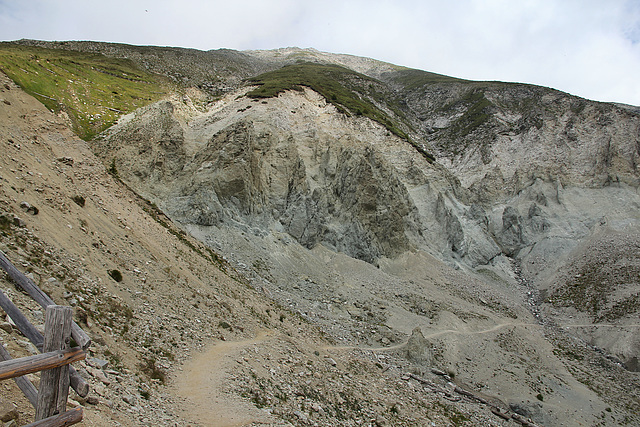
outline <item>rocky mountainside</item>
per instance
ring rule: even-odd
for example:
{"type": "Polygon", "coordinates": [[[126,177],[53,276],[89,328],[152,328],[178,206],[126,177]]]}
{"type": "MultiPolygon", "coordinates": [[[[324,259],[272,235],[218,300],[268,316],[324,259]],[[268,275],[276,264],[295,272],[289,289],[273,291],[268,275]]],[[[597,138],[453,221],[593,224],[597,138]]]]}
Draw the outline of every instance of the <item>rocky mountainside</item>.
{"type": "MultiPolygon", "coordinates": [[[[78,161],[103,171],[81,174],[92,187],[74,189],[89,201],[101,194],[111,197],[100,215],[115,211],[126,230],[149,223],[167,235],[152,242],[146,232],[125,232],[133,252],[116,260],[130,282],[119,286],[105,273],[127,246],[114,251],[89,225],[94,221],[77,214],[87,245],[72,245],[43,225],[37,224],[38,238],[61,251],[61,262],[85,269],[75,276],[111,285],[99,290],[123,299],[135,314],[126,331],[101,330],[130,357],[122,366],[131,374],[154,355],[174,384],[173,393],[157,384],[148,407],[181,398],[195,421],[209,419],[200,399],[210,391],[243,414],[243,423],[265,421],[274,425],[357,425],[358,420],[383,425],[510,424],[490,413],[477,397],[541,425],[604,425],[637,423],[640,292],[640,169],[640,113],[632,107],[594,102],[542,87],[500,82],[471,82],[363,58],[292,48],[269,51],[201,51],[82,42],[49,43],[21,40],[22,49],[64,49],[128,60],[140,69],[168,79],[167,97],[121,116],[117,123],[86,143],[67,135],[54,141],[75,141],[74,166],[61,166],[54,156],[44,163],[77,174],[78,161]],[[200,342],[210,350],[172,363],[164,352],[179,353],[180,344],[151,333],[194,318],[200,320],[188,342],[200,342]],[[145,253],[136,247],[161,250],[169,265],[154,270],[155,280],[167,285],[149,289],[140,279],[145,253]],[[205,365],[227,366],[198,388],[183,378],[196,378],[205,365]],[[193,294],[195,313],[185,316],[182,308],[169,302],[193,294]],[[229,322],[222,313],[228,305],[244,307],[229,322]],[[151,308],[136,300],[138,292],[153,300],[151,308]],[[455,386],[476,396],[456,393],[455,386]],[[226,364],[237,356],[233,369],[226,364]]],[[[55,139],[14,105],[31,101],[8,82],[3,127],[8,146],[39,160],[55,139]],[[40,143],[18,141],[15,131],[39,137],[40,143]]],[[[41,164],[6,155],[2,166],[11,171],[3,188],[5,218],[19,214],[20,193],[30,195],[36,204],[52,203],[26,173],[41,164]]],[[[24,234],[8,219],[5,248],[22,258],[16,236],[24,234]]],[[[37,117],[45,117],[61,131],[63,124],[40,108],[37,117]]],[[[73,187],[61,183],[46,191],[69,192],[73,187]]],[[[117,414],[124,406],[112,403],[110,410],[117,414]]],[[[63,209],[61,224],[71,212],[63,209]]]]}

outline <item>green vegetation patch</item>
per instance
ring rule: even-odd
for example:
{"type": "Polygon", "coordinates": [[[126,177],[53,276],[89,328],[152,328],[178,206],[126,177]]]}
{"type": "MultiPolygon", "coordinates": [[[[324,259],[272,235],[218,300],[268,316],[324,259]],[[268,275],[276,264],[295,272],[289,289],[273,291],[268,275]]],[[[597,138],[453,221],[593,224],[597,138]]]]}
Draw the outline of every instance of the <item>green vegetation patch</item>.
{"type": "Polygon", "coordinates": [[[391,94],[384,92],[383,85],[377,80],[341,66],[306,62],[300,62],[296,64],[286,66],[280,69],[262,74],[248,80],[249,84],[260,85],[246,95],[252,98],[266,98],[275,97],[288,90],[302,91],[305,86],[317,92],[340,111],[349,116],[364,116],[384,126],[388,131],[412,144],[429,161],[435,161],[435,157],[424,149],[422,145],[413,141],[401,127],[401,121],[406,128],[412,129],[391,94]],[[396,119],[383,110],[379,105],[383,105],[395,115],[396,119]]]}
{"type": "Polygon", "coordinates": [[[106,57],[98,54],[24,46],[11,43],[0,43],[0,69],[25,91],[40,101],[50,110],[56,113],[66,112],[72,123],[74,131],[84,140],[88,140],[115,123],[120,116],[159,99],[168,92],[167,82],[161,77],[139,69],[130,60],[106,57]]]}
{"type": "Polygon", "coordinates": [[[341,66],[305,62],[286,66],[280,69],[262,74],[247,81],[252,84],[258,84],[258,88],[251,91],[246,95],[252,98],[270,98],[289,90],[301,91],[304,87],[308,87],[320,94],[340,111],[348,115],[363,115],[381,124],[394,134],[404,139],[408,139],[407,135],[390,116],[374,105],[368,98],[374,95],[375,89],[380,83],[374,79],[341,66]]]}
{"type": "Polygon", "coordinates": [[[473,145],[480,144],[481,151],[492,142],[492,132],[486,132],[487,126],[490,126],[492,115],[496,107],[485,95],[486,88],[470,86],[472,87],[466,91],[462,96],[438,108],[436,113],[448,116],[457,117],[448,127],[441,130],[443,139],[448,142],[446,147],[448,151],[457,156],[464,153],[473,145]],[[474,132],[481,132],[480,134],[474,132]]]}
{"type": "Polygon", "coordinates": [[[449,107],[452,108],[460,104],[464,104],[467,108],[463,115],[452,124],[451,129],[452,133],[461,137],[467,136],[490,119],[489,107],[493,105],[485,96],[483,90],[474,89],[466,93],[455,106],[449,107]]]}

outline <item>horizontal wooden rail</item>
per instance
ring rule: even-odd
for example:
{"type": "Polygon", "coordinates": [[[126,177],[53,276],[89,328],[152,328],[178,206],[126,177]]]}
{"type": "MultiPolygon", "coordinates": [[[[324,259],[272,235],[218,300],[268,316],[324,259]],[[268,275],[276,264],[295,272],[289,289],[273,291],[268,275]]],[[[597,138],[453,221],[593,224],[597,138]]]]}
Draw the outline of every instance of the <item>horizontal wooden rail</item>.
{"type": "Polygon", "coordinates": [[[43,336],[36,328],[13,303],[1,290],[0,293],[0,306],[3,309],[23,335],[29,339],[40,352],[42,352],[43,336]]]}
{"type": "Polygon", "coordinates": [[[61,414],[56,415],[34,422],[22,427],[60,427],[69,426],[81,422],[83,418],[83,411],[81,407],[80,407],[67,411],[61,414]]]}
{"type": "Polygon", "coordinates": [[[79,396],[85,398],[89,393],[89,385],[80,375],[73,366],[69,365],[70,383],[71,386],[76,392],[79,396]]]}
{"type": "MultiPolygon", "coordinates": [[[[39,304],[44,308],[50,305],[55,305],[52,299],[21,272],[15,268],[2,251],[0,251],[0,265],[19,286],[23,289],[39,304]]],[[[72,324],[72,337],[83,349],[87,349],[91,345],[91,340],[87,334],[74,322],[72,324]]]]}
{"type": "Polygon", "coordinates": [[[86,354],[79,346],[65,350],[61,350],[30,356],[14,359],[8,361],[0,362],[0,380],[4,380],[21,376],[31,373],[63,366],[86,358],[86,354]]]}

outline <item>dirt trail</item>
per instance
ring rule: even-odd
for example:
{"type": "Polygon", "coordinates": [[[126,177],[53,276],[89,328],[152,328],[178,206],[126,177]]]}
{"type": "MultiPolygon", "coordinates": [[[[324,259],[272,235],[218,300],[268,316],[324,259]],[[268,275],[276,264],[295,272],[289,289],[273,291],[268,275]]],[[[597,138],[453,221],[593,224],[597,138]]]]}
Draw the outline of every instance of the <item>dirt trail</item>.
{"type": "Polygon", "coordinates": [[[221,387],[232,366],[241,350],[249,346],[261,343],[275,336],[272,332],[262,332],[254,338],[240,341],[216,343],[203,352],[196,355],[185,363],[182,374],[176,378],[172,388],[173,393],[183,399],[183,417],[199,425],[222,427],[234,427],[252,424],[263,424],[276,425],[277,421],[264,411],[260,410],[250,403],[240,398],[223,392],[221,387]]]}
{"type": "MultiPolygon", "coordinates": [[[[239,341],[216,343],[203,352],[196,355],[184,364],[182,375],[176,378],[171,391],[183,401],[183,417],[198,425],[222,427],[235,427],[251,425],[286,425],[266,412],[259,409],[249,402],[239,397],[224,392],[223,387],[226,378],[230,373],[242,350],[252,346],[262,344],[276,337],[276,331],[263,331],[253,338],[239,341]]],[[[508,327],[522,326],[527,327],[541,325],[530,323],[506,322],[482,330],[470,331],[447,329],[431,332],[424,335],[426,339],[435,338],[447,334],[465,335],[486,334],[508,327]]],[[[405,342],[393,346],[383,347],[342,346],[327,346],[322,348],[327,351],[356,350],[379,352],[393,351],[405,347],[405,342]]],[[[568,327],[580,327],[588,325],[564,325],[568,327]]],[[[618,325],[597,325],[601,326],[620,326],[618,325]]]]}
{"type": "MultiPolygon", "coordinates": [[[[263,331],[254,338],[238,341],[216,343],[203,352],[197,354],[185,363],[182,374],[176,378],[172,387],[172,393],[182,400],[183,417],[198,425],[222,427],[234,427],[265,424],[277,425],[278,421],[264,411],[257,408],[249,402],[238,397],[225,393],[222,388],[225,381],[242,350],[248,347],[261,344],[275,337],[276,333],[272,331],[263,331]]],[[[482,334],[491,332],[507,326],[526,325],[514,323],[506,323],[496,325],[488,329],[479,331],[468,331],[442,330],[425,335],[426,339],[446,334],[482,334]]],[[[325,350],[391,351],[403,347],[407,343],[403,343],[388,347],[373,348],[356,346],[326,346],[325,350]]]]}
{"type": "MultiPolygon", "coordinates": [[[[439,336],[447,334],[469,335],[480,334],[487,334],[506,327],[513,326],[541,326],[533,323],[519,323],[507,322],[495,325],[490,328],[477,331],[463,331],[451,329],[447,329],[429,333],[424,335],[426,339],[439,337],[439,336]]],[[[405,346],[407,342],[405,342],[391,346],[381,347],[344,346],[327,346],[322,349],[326,350],[358,350],[378,352],[391,351],[399,349],[405,346]]]]}

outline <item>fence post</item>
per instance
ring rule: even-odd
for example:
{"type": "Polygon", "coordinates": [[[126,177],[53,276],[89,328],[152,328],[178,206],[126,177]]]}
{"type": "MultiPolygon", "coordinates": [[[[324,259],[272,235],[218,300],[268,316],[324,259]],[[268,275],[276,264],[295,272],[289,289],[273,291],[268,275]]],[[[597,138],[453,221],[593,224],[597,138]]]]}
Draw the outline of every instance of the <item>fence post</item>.
{"type": "MultiPolygon", "coordinates": [[[[40,420],[58,414],[65,413],[69,389],[69,364],[61,367],[48,370],[42,371],[41,376],[35,420],[40,420]]],[[[46,308],[45,319],[45,330],[43,348],[43,352],[47,352],[66,349],[70,347],[72,312],[70,307],[51,305],[46,308]]]]}

